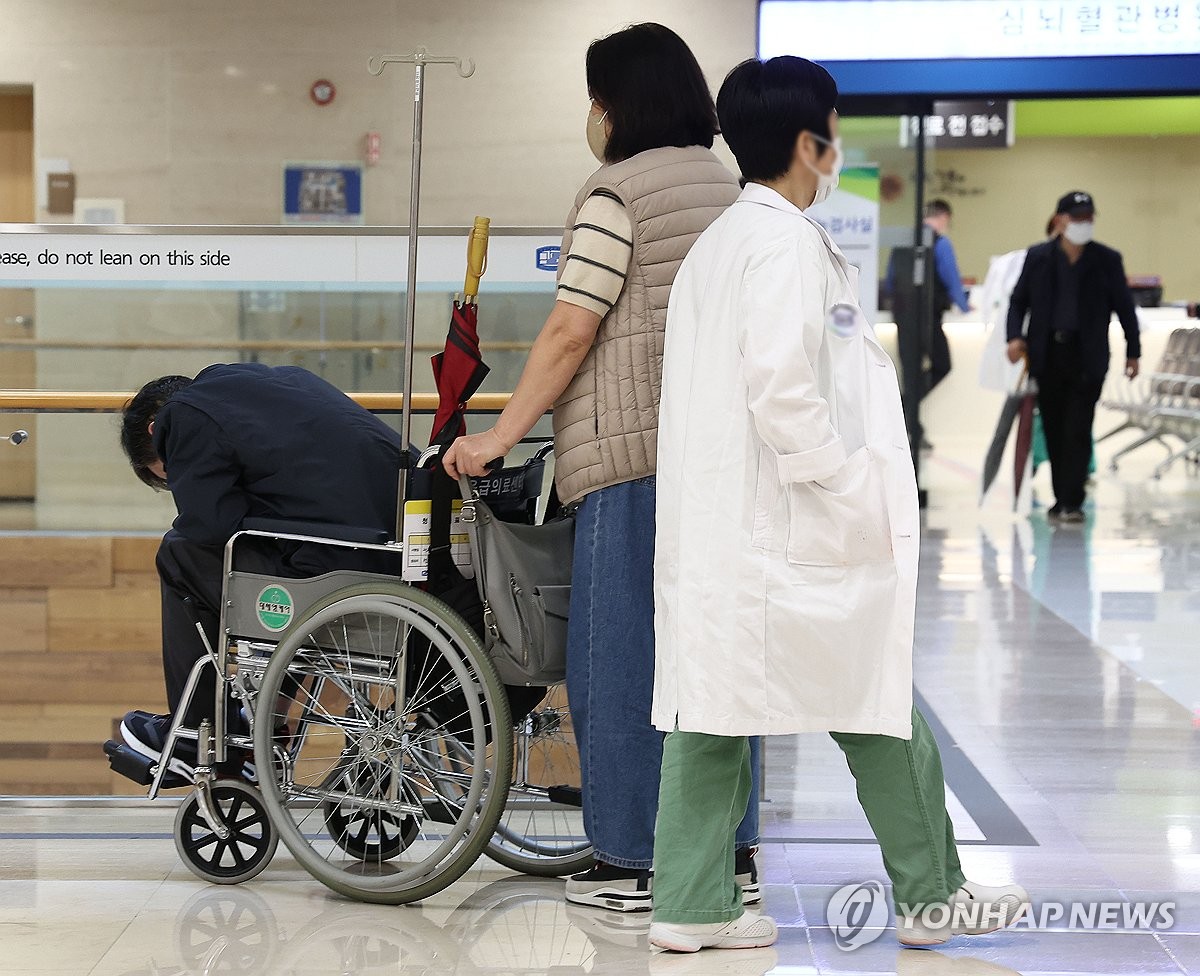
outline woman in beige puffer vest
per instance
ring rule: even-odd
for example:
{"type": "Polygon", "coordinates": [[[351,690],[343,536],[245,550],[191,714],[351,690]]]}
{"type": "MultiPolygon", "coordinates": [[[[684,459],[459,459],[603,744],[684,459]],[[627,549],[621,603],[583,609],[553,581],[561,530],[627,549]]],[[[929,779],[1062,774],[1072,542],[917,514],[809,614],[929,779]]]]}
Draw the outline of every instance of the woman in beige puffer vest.
{"type": "MultiPolygon", "coordinates": [[[[489,462],[508,453],[552,406],[554,411],[556,481],[562,501],[578,505],[568,645],[568,694],[581,763],[585,829],[596,853],[596,867],[567,881],[568,901],[622,911],[648,910],[662,742],[649,720],[653,685],[653,575],[657,433],[666,307],[674,276],[694,240],[738,197],[738,182],[711,151],[718,124],[711,94],[694,56],[679,36],[658,24],[640,24],[592,43],[587,56],[587,81],[592,102],[587,122],[588,142],[602,165],[581,188],[568,219],[561,253],[557,301],[533,347],[514,396],[491,430],[456,440],[443,461],[449,474],[483,475],[489,462]]],[[[751,903],[759,898],[752,854],[758,839],[757,807],[753,802],[738,833],[738,873],[751,903]]]]}

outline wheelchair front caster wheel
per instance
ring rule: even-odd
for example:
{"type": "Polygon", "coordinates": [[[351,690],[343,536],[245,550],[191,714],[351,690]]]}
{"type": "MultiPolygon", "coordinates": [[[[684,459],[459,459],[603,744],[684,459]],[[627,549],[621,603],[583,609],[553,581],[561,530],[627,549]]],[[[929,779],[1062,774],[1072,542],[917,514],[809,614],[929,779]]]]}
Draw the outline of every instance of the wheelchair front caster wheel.
{"type": "Polygon", "coordinates": [[[202,815],[197,794],[194,790],[180,806],[176,818],[174,835],[177,851],[184,862],[197,877],[215,884],[238,884],[257,876],[272,859],[278,844],[278,835],[271,823],[258,791],[244,783],[233,780],[220,780],[211,787],[212,804],[223,826],[229,828],[230,836],[223,841],[202,815]]]}

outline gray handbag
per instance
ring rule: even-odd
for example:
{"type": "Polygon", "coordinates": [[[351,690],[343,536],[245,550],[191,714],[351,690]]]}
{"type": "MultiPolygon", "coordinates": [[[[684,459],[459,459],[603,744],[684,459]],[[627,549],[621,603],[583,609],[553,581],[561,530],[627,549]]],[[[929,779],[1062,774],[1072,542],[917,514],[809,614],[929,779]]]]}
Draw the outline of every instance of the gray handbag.
{"type": "Polygon", "coordinates": [[[466,477],[459,477],[463,501],[461,517],[469,538],[476,581],[483,604],[487,651],[502,681],[507,684],[550,685],[565,681],[567,625],[574,540],[574,518],[562,517],[538,526],[500,521],[477,495],[466,477]]]}

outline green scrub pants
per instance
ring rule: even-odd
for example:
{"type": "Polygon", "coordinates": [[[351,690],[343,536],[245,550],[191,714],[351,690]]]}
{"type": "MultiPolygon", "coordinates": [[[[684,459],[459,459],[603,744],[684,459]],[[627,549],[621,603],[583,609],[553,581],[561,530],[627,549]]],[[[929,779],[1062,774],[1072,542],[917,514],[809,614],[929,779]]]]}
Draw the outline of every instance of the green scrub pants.
{"type": "MultiPolygon", "coordinates": [[[[653,919],[665,923],[712,923],[734,920],[742,915],[741,892],[734,880],[734,834],[745,812],[751,789],[748,739],[675,731],[665,738],[654,856],[653,919]]],[[[883,735],[830,733],[844,754],[856,782],[859,801],[879,843],[897,906],[945,902],[964,882],[946,802],[940,751],[921,713],[913,707],[911,741],[883,735]]]]}

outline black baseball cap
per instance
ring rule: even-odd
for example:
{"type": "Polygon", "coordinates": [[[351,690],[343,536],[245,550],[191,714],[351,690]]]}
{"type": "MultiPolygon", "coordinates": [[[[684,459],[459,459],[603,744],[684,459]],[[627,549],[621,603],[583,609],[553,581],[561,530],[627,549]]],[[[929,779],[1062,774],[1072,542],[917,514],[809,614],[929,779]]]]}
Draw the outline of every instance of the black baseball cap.
{"type": "Polygon", "coordinates": [[[1073,216],[1083,216],[1095,212],[1094,199],[1088,192],[1078,190],[1069,192],[1060,198],[1057,204],[1056,214],[1067,214],[1073,216]]]}

